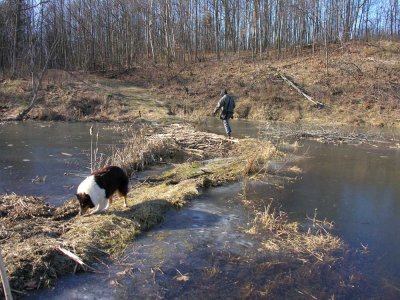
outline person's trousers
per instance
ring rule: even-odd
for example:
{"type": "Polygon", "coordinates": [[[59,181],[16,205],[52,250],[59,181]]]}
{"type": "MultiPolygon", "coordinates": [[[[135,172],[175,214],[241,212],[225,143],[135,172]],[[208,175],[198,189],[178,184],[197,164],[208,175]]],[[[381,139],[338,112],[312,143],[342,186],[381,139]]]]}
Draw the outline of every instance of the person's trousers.
{"type": "Polygon", "coordinates": [[[229,119],[225,119],[227,120],[223,120],[224,127],[227,135],[230,137],[231,135],[231,129],[229,121],[229,119]]]}

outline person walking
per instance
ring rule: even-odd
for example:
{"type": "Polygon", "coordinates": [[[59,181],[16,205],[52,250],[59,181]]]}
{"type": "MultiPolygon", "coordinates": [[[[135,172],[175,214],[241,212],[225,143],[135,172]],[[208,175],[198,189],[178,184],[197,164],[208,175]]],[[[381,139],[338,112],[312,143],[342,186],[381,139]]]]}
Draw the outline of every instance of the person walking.
{"type": "Polygon", "coordinates": [[[228,93],[226,89],[225,89],[221,91],[221,95],[222,97],[218,102],[214,110],[213,115],[215,116],[219,110],[221,110],[220,117],[221,120],[223,120],[224,127],[228,138],[231,138],[231,129],[229,121],[233,116],[235,107],[235,103],[234,98],[230,95],[228,95],[228,93]]]}

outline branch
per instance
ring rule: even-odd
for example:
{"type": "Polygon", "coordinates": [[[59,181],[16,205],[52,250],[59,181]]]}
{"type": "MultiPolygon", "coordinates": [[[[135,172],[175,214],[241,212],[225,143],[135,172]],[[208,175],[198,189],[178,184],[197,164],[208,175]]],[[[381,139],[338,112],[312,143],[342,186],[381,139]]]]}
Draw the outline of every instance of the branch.
{"type": "Polygon", "coordinates": [[[313,99],[314,98],[310,96],[303,91],[302,91],[300,87],[299,87],[292,81],[288,79],[285,75],[281,74],[279,74],[282,79],[289,85],[295,89],[296,91],[302,95],[308,100],[318,107],[322,108],[322,107],[326,106],[324,104],[320,102],[313,99]]]}
{"type": "Polygon", "coordinates": [[[58,247],[60,248],[56,249],[66,256],[77,263],[83,267],[85,267],[89,269],[94,270],[94,269],[89,266],[85,263],[75,254],[68,250],[64,248],[58,247]]]}

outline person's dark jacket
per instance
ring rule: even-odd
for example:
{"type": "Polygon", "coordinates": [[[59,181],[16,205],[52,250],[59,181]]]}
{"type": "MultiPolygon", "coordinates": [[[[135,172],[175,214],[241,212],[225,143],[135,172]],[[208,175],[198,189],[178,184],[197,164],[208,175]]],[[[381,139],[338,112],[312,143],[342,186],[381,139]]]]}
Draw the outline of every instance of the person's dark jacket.
{"type": "Polygon", "coordinates": [[[228,119],[233,118],[234,111],[235,107],[235,102],[233,97],[227,94],[225,94],[218,102],[214,110],[214,114],[216,114],[221,108],[221,111],[220,118],[224,120],[228,119]]]}

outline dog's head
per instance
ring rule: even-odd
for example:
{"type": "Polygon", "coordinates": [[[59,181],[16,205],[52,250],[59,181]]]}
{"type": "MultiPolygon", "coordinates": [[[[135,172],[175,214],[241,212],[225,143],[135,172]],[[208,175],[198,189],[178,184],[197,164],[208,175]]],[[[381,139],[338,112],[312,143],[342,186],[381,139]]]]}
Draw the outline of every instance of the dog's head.
{"type": "Polygon", "coordinates": [[[78,193],[80,194],[76,194],[76,196],[78,200],[80,205],[80,209],[79,214],[82,215],[86,213],[89,208],[93,208],[95,206],[92,201],[89,195],[85,193],[78,193]]]}

